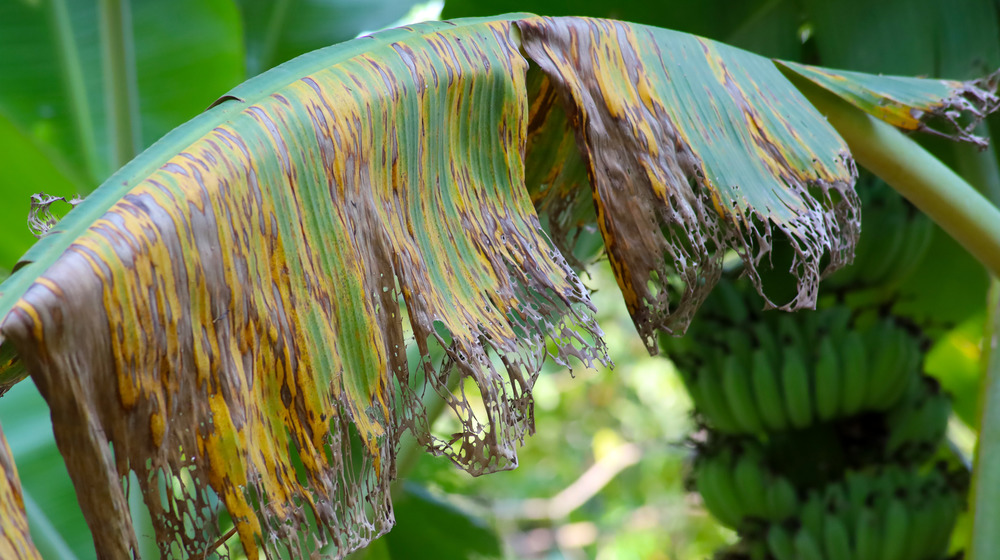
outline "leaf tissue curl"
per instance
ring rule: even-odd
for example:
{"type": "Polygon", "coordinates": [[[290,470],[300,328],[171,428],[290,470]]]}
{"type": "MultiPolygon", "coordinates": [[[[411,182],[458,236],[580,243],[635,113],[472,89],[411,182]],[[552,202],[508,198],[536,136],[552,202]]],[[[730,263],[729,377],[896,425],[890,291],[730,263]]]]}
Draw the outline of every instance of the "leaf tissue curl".
{"type": "Polygon", "coordinates": [[[572,355],[586,366],[608,361],[588,293],[541,227],[534,200],[560,248],[593,213],[633,317],[647,344],[656,328],[681,331],[718,277],[722,256],[730,246],[742,256],[753,279],[777,229],[791,241],[800,288],[789,308],[812,304],[825,251],[832,269],[850,259],[858,227],[853,165],[841,140],[766,59],[686,35],[612,21],[513,17],[433,23],[393,30],[305,55],[232,90],[204,115],[175,131],[119,172],[52,229],[0,291],[1,334],[15,349],[52,408],[56,435],[102,558],[126,558],[136,553],[136,541],[121,480],[135,470],[163,555],[180,558],[213,554],[219,541],[218,512],[225,509],[248,556],[305,557],[323,548],[340,557],[385,532],[393,524],[389,492],[399,434],[410,428],[419,441],[476,475],[516,465],[515,447],[532,429],[531,388],[546,355],[566,364],[572,355]],[[449,436],[432,435],[423,404],[443,398],[458,428],[449,436]],[[417,356],[408,360],[404,320],[409,321],[417,356]],[[542,74],[521,55],[521,44],[542,74]]]}

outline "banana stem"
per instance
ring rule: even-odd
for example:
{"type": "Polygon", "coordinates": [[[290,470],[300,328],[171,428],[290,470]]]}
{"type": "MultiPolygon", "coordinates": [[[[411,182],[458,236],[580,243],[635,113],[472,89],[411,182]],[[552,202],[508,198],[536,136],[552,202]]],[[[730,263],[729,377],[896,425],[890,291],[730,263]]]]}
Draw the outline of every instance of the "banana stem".
{"type": "Polygon", "coordinates": [[[984,368],[981,378],[979,398],[979,430],[971,492],[973,519],[972,534],[969,545],[969,560],[1000,558],[1000,534],[997,530],[997,522],[1000,518],[1000,354],[997,350],[997,345],[1000,340],[1000,282],[994,277],[991,282],[988,303],[989,319],[983,341],[983,352],[982,361],[984,368]]]}
{"type": "Polygon", "coordinates": [[[953,171],[924,149],[895,128],[850,105],[834,95],[807,81],[791,76],[799,89],[828,119],[830,123],[846,141],[857,162],[881,178],[935,221],[995,275],[1000,275],[1000,210],[953,171]]]}
{"type": "MultiPolygon", "coordinates": [[[[976,444],[975,461],[969,499],[973,519],[970,529],[968,551],[970,560],[995,558],[1000,556],[1000,535],[996,530],[996,521],[1000,515],[1000,352],[996,352],[997,337],[1000,333],[1000,280],[992,276],[987,301],[988,318],[984,328],[979,394],[978,419],[979,436],[976,444]]],[[[992,143],[986,151],[980,152],[967,147],[956,147],[957,169],[996,205],[1000,201],[1000,173],[997,168],[996,152],[992,143]]],[[[987,135],[985,126],[976,133],[987,135]]]]}

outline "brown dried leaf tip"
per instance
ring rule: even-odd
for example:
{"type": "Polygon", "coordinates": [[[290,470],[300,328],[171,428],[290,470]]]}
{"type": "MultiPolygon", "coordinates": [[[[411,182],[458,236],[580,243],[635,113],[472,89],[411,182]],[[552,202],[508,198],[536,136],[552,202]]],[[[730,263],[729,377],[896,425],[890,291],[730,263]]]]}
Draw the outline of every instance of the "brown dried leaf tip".
{"type": "Polygon", "coordinates": [[[78,195],[69,200],[64,197],[51,196],[44,193],[37,193],[31,196],[31,207],[28,214],[27,224],[30,231],[36,238],[40,239],[49,233],[49,232],[58,222],[63,217],[53,214],[51,206],[55,203],[60,201],[69,204],[71,208],[75,207],[84,200],[78,195]]]}

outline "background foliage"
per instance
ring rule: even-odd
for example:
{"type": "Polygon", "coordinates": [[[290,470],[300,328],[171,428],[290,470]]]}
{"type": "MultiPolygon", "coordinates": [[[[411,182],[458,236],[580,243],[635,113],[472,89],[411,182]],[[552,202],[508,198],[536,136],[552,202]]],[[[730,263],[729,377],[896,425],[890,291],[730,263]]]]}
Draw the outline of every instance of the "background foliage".
{"type": "MultiPolygon", "coordinates": [[[[398,529],[363,553],[372,558],[406,557],[406,553],[429,547],[442,557],[496,556],[554,558],[702,558],[734,536],[706,516],[696,496],[684,492],[690,403],[668,359],[647,357],[608,272],[599,266],[589,281],[616,367],[615,371],[545,371],[535,390],[537,434],[527,441],[518,470],[473,480],[440,459],[420,455],[397,504],[398,529]]],[[[97,1],[17,0],[0,3],[0,78],[0,190],[6,202],[0,222],[0,278],[33,241],[24,223],[30,194],[42,191],[55,195],[86,194],[133,154],[208,106],[216,97],[241,81],[298,54],[394,23],[415,8],[411,0],[224,0],[164,2],[134,0],[130,4],[135,75],[123,98],[133,100],[131,125],[125,137],[108,122],[115,85],[101,79],[100,19],[97,1]]],[[[1000,67],[1000,36],[996,6],[992,1],[894,0],[883,2],[801,0],[687,0],[668,3],[548,0],[539,2],[449,0],[444,6],[443,18],[524,10],[549,15],[592,15],[640,22],[696,33],[771,56],[863,71],[968,79],[1000,67]]],[[[937,340],[929,355],[929,368],[955,396],[954,441],[968,452],[974,439],[980,337],[985,317],[987,278],[981,267],[939,231],[926,258],[908,284],[896,308],[931,329],[937,340]]],[[[0,401],[0,418],[17,461],[36,543],[49,558],[92,558],[94,550],[52,436],[46,406],[30,383],[22,383],[0,401]]],[[[975,184],[997,169],[994,154],[922,140],[975,184]]]]}

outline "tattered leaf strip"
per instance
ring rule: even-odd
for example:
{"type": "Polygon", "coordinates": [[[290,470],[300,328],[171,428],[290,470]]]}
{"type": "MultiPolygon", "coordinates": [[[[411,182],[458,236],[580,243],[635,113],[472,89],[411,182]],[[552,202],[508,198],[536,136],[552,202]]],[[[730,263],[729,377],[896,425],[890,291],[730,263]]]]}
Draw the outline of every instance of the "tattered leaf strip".
{"type": "MultiPolygon", "coordinates": [[[[90,197],[115,197],[123,181],[134,185],[37,278],[1,324],[53,410],[56,434],[102,556],[125,557],[136,546],[120,478],[135,469],[164,555],[200,556],[215,543],[215,499],[233,519],[247,554],[302,556],[330,541],[341,555],[387,530],[392,520],[388,494],[398,433],[408,425],[431,447],[476,474],[516,465],[514,447],[532,427],[530,390],[551,340],[562,363],[572,354],[587,365],[604,356],[591,305],[576,276],[545,239],[524,188],[522,157],[527,119],[525,63],[509,36],[509,21],[421,25],[366,50],[337,60],[250,103],[236,89],[224,119],[138,181],[118,176],[90,197]],[[463,428],[445,441],[431,436],[418,399],[428,390],[445,397],[463,428]],[[398,302],[402,297],[423,359],[418,378],[410,378],[398,302]],[[426,358],[435,343],[448,352],[444,367],[436,372],[426,358]]],[[[144,154],[147,164],[164,154],[144,154]]]]}
{"type": "Polygon", "coordinates": [[[15,464],[8,444],[1,428],[0,431],[0,558],[14,560],[35,560],[41,557],[31,538],[25,511],[22,491],[15,464]]]}
{"type": "Polygon", "coordinates": [[[857,72],[834,70],[779,60],[779,65],[827,90],[877,118],[904,130],[918,130],[984,146],[988,141],[974,135],[974,129],[983,118],[1000,106],[1000,99],[996,94],[999,72],[983,79],[969,82],[875,75],[857,72]],[[932,126],[945,124],[945,130],[938,130],[932,126]]]}
{"type": "MultiPolygon", "coordinates": [[[[744,51],[682,33],[608,20],[577,18],[535,18],[518,21],[525,51],[542,69],[560,93],[593,187],[598,221],[612,265],[637,328],[651,353],[657,350],[653,335],[658,328],[681,333],[719,276],[723,253],[731,247],[741,254],[751,277],[760,288],[755,268],[772,246],[772,226],[786,236],[797,254],[790,270],[798,277],[798,294],[782,308],[794,309],[813,305],[821,272],[820,258],[829,254],[829,271],[850,261],[859,229],[858,200],[851,187],[856,173],[845,144],[823,118],[780,73],[769,60],[744,51]],[[679,275],[684,286],[671,285],[679,275]]],[[[546,202],[549,220],[571,226],[560,206],[546,202]]],[[[544,122],[545,114],[533,114],[530,122],[544,122]]],[[[536,103],[539,113],[552,104],[536,103]]]]}

